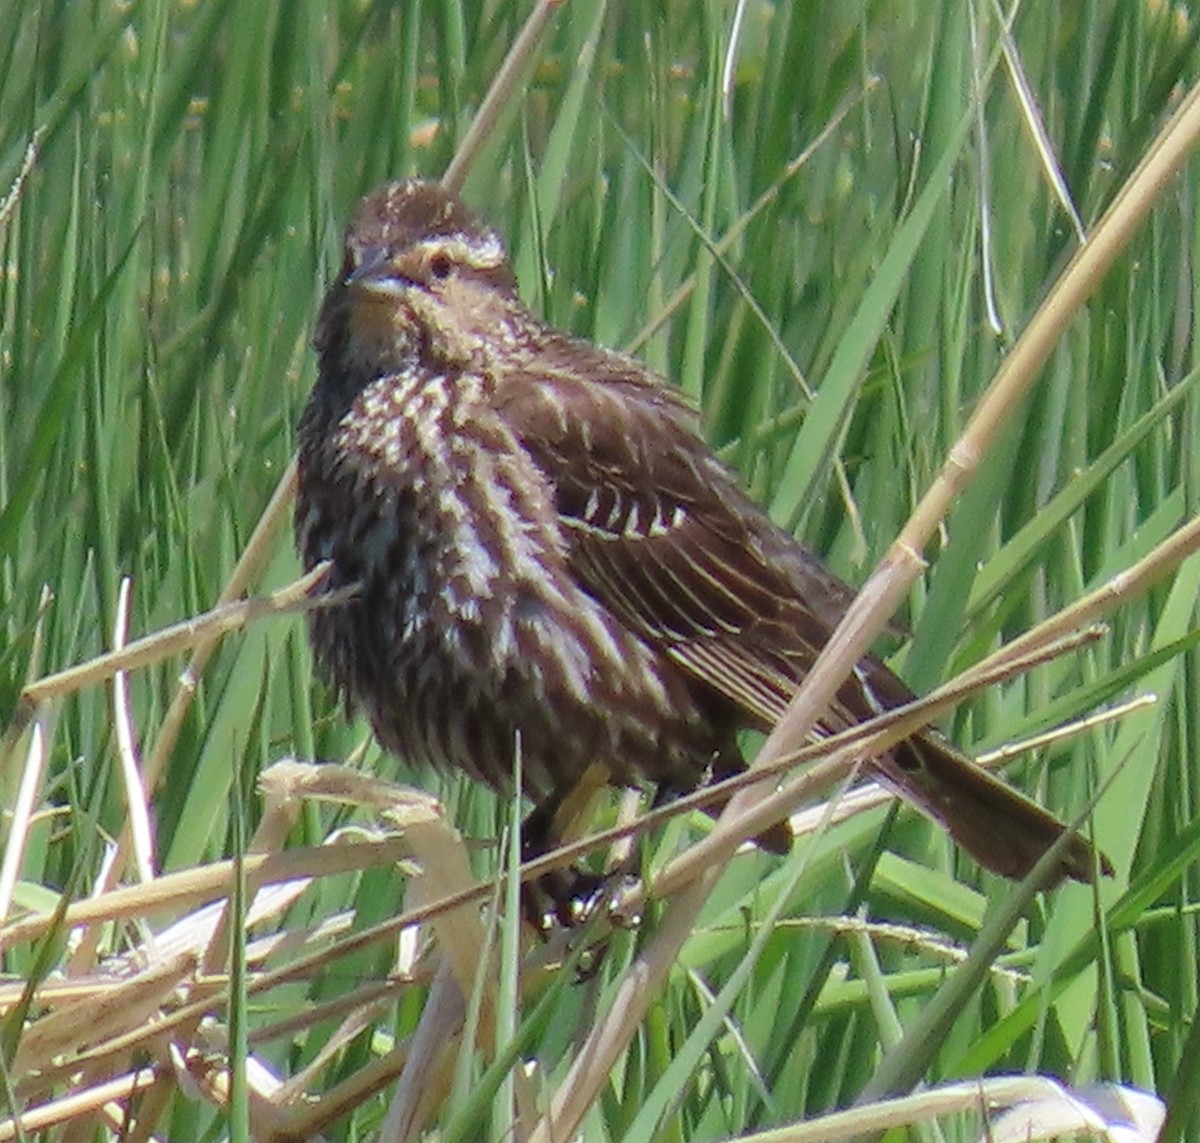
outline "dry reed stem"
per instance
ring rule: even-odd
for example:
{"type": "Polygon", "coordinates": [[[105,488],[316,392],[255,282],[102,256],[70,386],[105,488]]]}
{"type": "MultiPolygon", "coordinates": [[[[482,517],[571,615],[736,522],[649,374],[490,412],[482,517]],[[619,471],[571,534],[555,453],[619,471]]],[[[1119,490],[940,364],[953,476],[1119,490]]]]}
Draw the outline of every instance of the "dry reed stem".
{"type": "MultiPolygon", "coordinates": [[[[41,1131],[73,1121],[94,1122],[94,1117],[101,1114],[106,1104],[118,1101],[124,1103],[147,1091],[159,1079],[159,1069],[149,1066],[89,1088],[73,1091],[70,1095],[26,1109],[21,1115],[19,1124],[11,1119],[0,1120],[0,1143],[23,1138],[29,1133],[41,1131]]],[[[116,1128],[121,1127],[119,1122],[110,1125],[116,1128]]]]}
{"type": "MultiPolygon", "coordinates": [[[[1098,1138],[1115,1126],[1088,1109],[1057,1081],[1039,1076],[999,1076],[947,1084],[915,1094],[856,1107],[778,1129],[744,1136],[739,1143],[827,1143],[876,1135],[893,1128],[911,1128],[915,1124],[944,1115],[977,1112],[986,1122],[992,1112],[1028,1103],[1057,1104],[1075,1111],[1075,1118],[1069,1123],[1062,1123],[1054,1135],[1084,1131],[1089,1137],[1098,1138]]],[[[1041,1134],[1028,1135],[1029,1127],[1005,1139],[1047,1138],[1041,1134]]],[[[1138,1134],[1122,1123],[1122,1130],[1131,1132],[1131,1137],[1150,1138],[1138,1134]]]]}
{"type": "MultiPolygon", "coordinates": [[[[148,944],[151,968],[129,980],[110,975],[74,992],[74,1001],[50,1006],[50,1014],[33,1023],[23,1038],[13,1073],[32,1077],[19,1086],[28,1099],[57,1084],[68,1083],[77,1090],[107,1090],[113,1075],[136,1052],[164,1059],[169,1052],[179,1060],[196,1058],[188,1053],[200,1034],[200,1020],[228,1002],[226,978],[196,976],[199,954],[212,964],[223,963],[224,925],[223,908],[196,931],[197,945],[167,961],[156,957],[148,944]]],[[[380,810],[407,835],[397,843],[364,843],[325,849],[330,857],[353,855],[350,868],[414,854],[431,869],[429,895],[461,892],[472,883],[462,843],[446,824],[434,799],[340,767],[283,763],[264,776],[269,806],[264,821],[293,816],[299,798],[311,797],[364,804],[380,810]]],[[[53,923],[67,925],[134,914],[159,902],[177,907],[198,891],[195,870],[105,894],[67,909],[66,914],[27,919],[3,931],[8,941],[32,937],[53,923]]],[[[329,1120],[335,1113],[322,1101],[279,1120],[280,1105],[297,1096],[296,1085],[285,1085],[259,1068],[252,1098],[255,1123],[272,1134],[284,1123],[301,1138],[311,1125],[329,1120]]],[[[436,921],[442,946],[462,945],[468,955],[447,960],[459,973],[478,970],[478,958],[467,959],[481,944],[480,922],[474,910],[441,911],[436,921]]],[[[279,866],[280,855],[250,853],[243,863],[251,887],[270,876],[293,881],[296,870],[279,866]]],[[[344,1019],[347,1036],[377,1014],[378,1006],[395,989],[393,982],[348,1006],[344,1019]]],[[[224,1098],[223,1069],[187,1070],[207,1098],[224,1098]]],[[[228,893],[235,870],[226,861],[202,878],[210,893],[228,893]]],[[[170,1069],[160,1070],[152,1100],[163,1100],[172,1085],[170,1069]]],[[[493,1019],[487,1006],[479,1026],[491,1037],[493,1019]]],[[[339,1089],[332,1107],[343,1108],[345,1092],[339,1089]]],[[[277,820],[256,841],[278,832],[277,820]]],[[[394,1075],[401,1058],[392,1056],[389,1076],[394,1075]]],[[[114,960],[117,971],[129,958],[114,960]]],[[[72,996],[60,990],[59,1001],[72,996]]],[[[272,1030],[263,1029],[256,1042],[272,1030]]]]}
{"type": "MultiPolygon", "coordinates": [[[[159,911],[179,911],[230,895],[234,862],[230,859],[162,876],[150,883],[118,888],[68,906],[60,921],[65,928],[137,918],[159,911]]],[[[305,847],[266,855],[248,855],[244,860],[247,882],[252,889],[267,884],[355,871],[405,859],[412,851],[403,838],[378,841],[366,840],[347,845],[305,847]]],[[[20,942],[36,939],[46,933],[58,920],[57,913],[46,912],[9,923],[0,930],[0,949],[7,949],[20,942]]]]}
{"type": "MultiPolygon", "coordinates": [[[[482,899],[490,887],[480,884],[454,893],[435,902],[410,909],[371,928],[348,935],[331,948],[306,955],[286,965],[254,977],[250,984],[250,993],[258,993],[293,980],[309,978],[321,968],[381,940],[393,939],[400,931],[482,899]]],[[[853,756],[862,753],[872,733],[888,735],[888,740],[911,733],[912,727],[928,720],[933,714],[963,697],[947,686],[936,700],[918,703],[886,720],[886,731],[873,730],[874,725],[855,728],[825,742],[809,744],[789,762],[818,757],[841,745],[845,754],[823,770],[815,766],[806,772],[807,793],[842,776],[853,764],[853,756]]],[[[675,812],[701,804],[705,795],[717,796],[710,789],[643,816],[631,826],[602,832],[523,866],[521,876],[525,880],[630,833],[641,832],[675,812]]],[[[671,868],[655,882],[655,891],[671,881],[671,868]]],[[[996,670],[1010,673],[1026,663],[1009,663],[996,670]]],[[[988,686],[994,681],[990,676],[977,677],[974,686],[988,686]]],[[[1044,650],[1036,661],[1049,657],[1055,648],[1044,650]]],[[[319,769],[301,765],[299,769],[319,769]]],[[[336,772],[343,768],[328,767],[336,772]]],[[[335,774],[334,786],[340,781],[335,774]]]]}
{"type": "Polygon", "coordinates": [[[153,665],[190,650],[194,657],[183,674],[193,673],[196,659],[219,638],[260,619],[305,611],[326,602],[312,598],[311,591],[327,574],[329,565],[324,563],[267,596],[221,602],[208,611],[152,633],[74,666],[44,677],[26,686],[22,692],[21,703],[28,705],[63,697],[85,687],[106,682],[117,674],[153,665]]]}

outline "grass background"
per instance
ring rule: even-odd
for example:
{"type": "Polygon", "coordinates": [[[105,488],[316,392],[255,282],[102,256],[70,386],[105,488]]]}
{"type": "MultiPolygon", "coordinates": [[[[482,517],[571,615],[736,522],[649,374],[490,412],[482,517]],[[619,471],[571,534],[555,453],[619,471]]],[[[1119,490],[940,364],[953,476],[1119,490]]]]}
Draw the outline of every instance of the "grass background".
{"type": "MultiPolygon", "coordinates": [[[[556,18],[535,70],[471,168],[464,196],[506,235],[527,299],[554,323],[637,353],[697,397],[708,434],[763,502],[853,583],[865,577],[936,472],[1005,351],[1074,246],[1074,231],[1037,157],[987,3],[752,4],[725,84],[733,11],[726,3],[573,3],[556,18]],[[931,206],[920,240],[909,251],[903,224],[931,206]]],[[[388,176],[442,173],[528,10],[525,3],[44,2],[14,6],[0,23],[0,189],[16,181],[31,139],[37,159],[0,222],[0,710],[6,718],[30,678],[88,659],[110,646],[120,578],[133,577],[133,633],[154,630],[212,605],[292,454],[294,423],[313,379],[312,321],[354,199],[388,176]]],[[[953,721],[955,738],[976,749],[1016,739],[1139,692],[1159,702],[1019,761],[1012,778],[1062,814],[1079,813],[1097,783],[1116,775],[1091,824],[1119,873],[1095,893],[1074,885],[1038,901],[1010,939],[1009,952],[930,1050],[926,1079],[1036,1069],[1081,1082],[1108,1078],[1168,1094],[1196,1084],[1197,931],[1192,906],[1198,747],[1194,560],[1173,580],[1120,608],[1103,643],[973,700],[953,721]]],[[[902,814],[874,853],[882,812],[831,829],[810,854],[739,857],[708,908],[670,982],[584,1126],[587,1138],[706,1139],[806,1118],[852,1101],[1005,892],[913,814],[902,814]],[[780,893],[784,917],[764,939],[723,1023],[694,1032],[780,893]]],[[[1126,567],[1194,513],[1198,486],[1194,168],[1170,186],[1142,234],[1062,340],[1039,386],[946,524],[923,583],[910,599],[895,662],[924,690],[1126,567]]],[[[282,755],[342,760],[366,741],[313,685],[301,621],[266,621],[224,642],[209,667],[153,802],[159,867],[181,871],[236,851],[240,805],[254,824],[257,773],[282,755]]],[[[1013,23],[1014,46],[1080,218],[1093,222],[1196,73],[1195,26],[1184,6],[1129,2],[1024,6],[1013,23]]],[[[90,687],[56,705],[52,751],[16,897],[19,911],[85,896],[124,817],[109,693],[90,687]]],[[[642,935],[621,935],[592,981],[555,993],[553,1018],[530,1019],[521,1042],[548,1092],[642,935]]],[[[298,928],[344,910],[359,927],[403,909],[409,880],[388,867],[320,883],[283,922],[298,928]]],[[[261,1000],[247,1014],[251,1029],[388,974],[393,950],[378,946],[261,1000]]],[[[509,809],[467,782],[412,773],[367,745],[365,767],[435,791],[466,836],[498,837],[509,809]]],[[[424,994],[414,985],[319,1073],[329,1088],[413,1032],[424,994]]],[[[178,682],[179,658],[131,676],[133,722],[148,751],[178,682]]],[[[163,1138],[211,1138],[225,1131],[225,1111],[178,1094],[161,1108],[163,1138]]],[[[503,1100],[482,1109],[457,1096],[434,1110],[433,1122],[476,1138],[508,1132],[503,1100]]],[[[322,1026],[256,1045],[257,1056],[284,1077],[314,1058],[322,1026]]],[[[18,984],[61,964],[61,943],[9,947],[4,968],[18,984]]],[[[312,804],[288,842],[316,844],[358,813],[312,804]]],[[[375,1130],[387,1098],[376,1095],[328,1128],[339,1139],[375,1130]]],[[[282,537],[259,586],[285,584],[299,569],[282,537]]],[[[31,1012],[8,1007],[8,1059],[31,1012]]],[[[19,766],[10,759],[0,779],[6,808],[14,802],[19,766]]],[[[119,925],[101,943],[114,956],[133,938],[119,925]]],[[[497,868],[495,847],[472,852],[481,876],[497,868]]],[[[681,843],[672,826],[650,861],[681,843]]]]}

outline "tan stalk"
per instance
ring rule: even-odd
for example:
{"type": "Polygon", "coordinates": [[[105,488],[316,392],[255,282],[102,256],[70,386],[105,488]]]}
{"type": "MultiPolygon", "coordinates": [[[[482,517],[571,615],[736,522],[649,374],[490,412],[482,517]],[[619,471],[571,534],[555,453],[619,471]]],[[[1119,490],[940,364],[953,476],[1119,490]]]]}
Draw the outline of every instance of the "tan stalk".
{"type": "MultiPolygon", "coordinates": [[[[178,912],[228,895],[232,887],[233,863],[230,859],[157,877],[153,882],[124,887],[70,905],[61,919],[65,927],[136,918],[158,911],[178,912]]],[[[402,837],[378,841],[364,840],[351,845],[305,847],[267,855],[248,855],[244,860],[247,882],[252,889],[270,883],[356,871],[401,861],[411,855],[411,848],[402,837]]],[[[57,913],[47,912],[24,918],[0,928],[0,950],[40,937],[56,923],[57,913]]]]}
{"type": "Polygon", "coordinates": [[[160,1069],[149,1067],[114,1078],[104,1083],[23,1111],[19,1125],[11,1119],[0,1120],[0,1143],[25,1138],[29,1133],[38,1132],[85,1117],[92,1122],[101,1117],[110,1120],[109,1126],[116,1130],[122,1129],[122,1115],[103,1116],[104,1106],[115,1100],[126,1104],[157,1083],[160,1069]]]}

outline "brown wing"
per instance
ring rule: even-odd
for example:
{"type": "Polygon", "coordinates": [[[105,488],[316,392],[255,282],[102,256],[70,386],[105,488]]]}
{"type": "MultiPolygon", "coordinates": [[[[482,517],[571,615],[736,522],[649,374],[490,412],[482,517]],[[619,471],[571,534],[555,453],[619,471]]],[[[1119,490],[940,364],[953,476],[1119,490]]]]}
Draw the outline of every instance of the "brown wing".
{"type": "MultiPolygon", "coordinates": [[[[579,363],[565,359],[561,371],[545,353],[538,359],[547,376],[525,375],[499,390],[508,420],[554,488],[575,575],[594,597],[699,681],[719,693],[743,712],[746,724],[766,729],[776,723],[854,594],[778,528],[744,494],[695,433],[691,414],[678,398],[617,358],[577,343],[566,343],[563,353],[596,355],[585,364],[593,378],[602,370],[603,381],[580,379],[579,363]]],[[[976,766],[935,732],[927,731],[872,764],[881,779],[938,821],[981,863],[1008,876],[1023,876],[1065,829],[1055,818],[976,766]]],[[[911,691],[877,660],[867,658],[852,673],[821,722],[822,731],[838,730],[912,699],[911,691]]],[[[1093,863],[1091,847],[1077,837],[1063,860],[1062,874],[1090,880],[1093,863]]]]}
{"type": "MultiPolygon", "coordinates": [[[[504,391],[506,417],[553,486],[569,544],[569,560],[581,582],[628,626],[743,710],[747,724],[767,729],[778,719],[854,594],[782,532],[741,492],[731,474],[696,436],[691,411],[673,394],[606,356],[607,383],[578,381],[578,369],[553,373],[549,384],[530,377],[504,391]]],[[[901,682],[874,662],[870,674],[881,673],[893,693],[873,697],[853,678],[826,721],[827,729],[841,728],[912,698],[901,682]]]]}

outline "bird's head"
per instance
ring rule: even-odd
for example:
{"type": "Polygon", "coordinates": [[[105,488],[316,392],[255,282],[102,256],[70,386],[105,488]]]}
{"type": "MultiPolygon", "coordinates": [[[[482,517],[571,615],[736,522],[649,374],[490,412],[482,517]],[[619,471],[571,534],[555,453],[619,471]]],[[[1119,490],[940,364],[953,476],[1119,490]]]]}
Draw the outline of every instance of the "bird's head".
{"type": "Polygon", "coordinates": [[[401,370],[420,354],[432,364],[465,367],[478,358],[481,341],[501,335],[519,301],[515,281],[500,238],[455,197],[433,182],[410,180],[383,185],[361,201],[346,230],[342,269],[327,293],[314,341],[321,356],[334,351],[343,367],[370,366],[376,373],[401,370]]]}

